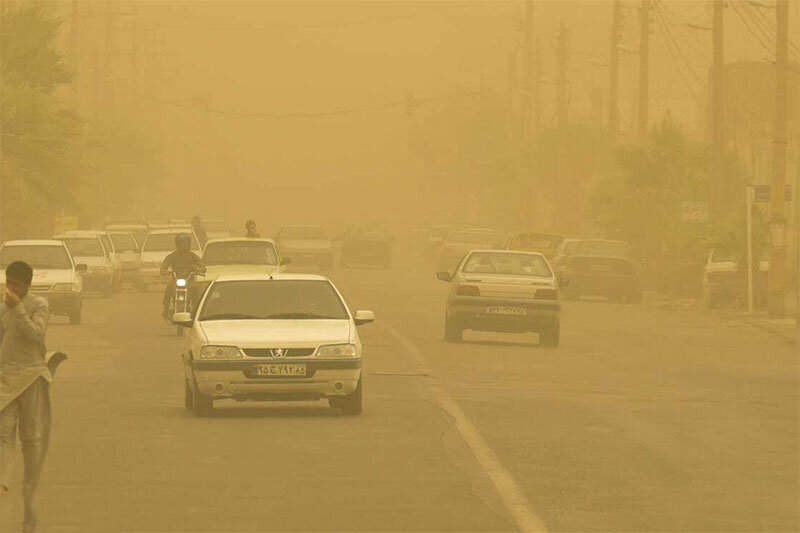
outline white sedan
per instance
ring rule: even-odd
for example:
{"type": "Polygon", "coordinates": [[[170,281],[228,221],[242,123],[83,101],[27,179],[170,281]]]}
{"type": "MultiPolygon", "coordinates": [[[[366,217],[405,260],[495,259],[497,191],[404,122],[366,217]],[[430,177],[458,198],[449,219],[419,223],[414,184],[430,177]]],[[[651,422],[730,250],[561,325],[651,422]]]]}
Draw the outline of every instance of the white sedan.
{"type": "Polygon", "coordinates": [[[362,409],[363,380],[361,368],[362,346],[356,327],[374,321],[374,314],[370,311],[351,312],[337,289],[327,278],[318,275],[277,273],[273,274],[224,275],[216,278],[202,296],[193,315],[182,313],[174,315],[174,321],[187,329],[184,338],[185,405],[199,416],[211,413],[215,400],[316,400],[327,398],[330,405],[349,415],[359,415],[362,409]]]}

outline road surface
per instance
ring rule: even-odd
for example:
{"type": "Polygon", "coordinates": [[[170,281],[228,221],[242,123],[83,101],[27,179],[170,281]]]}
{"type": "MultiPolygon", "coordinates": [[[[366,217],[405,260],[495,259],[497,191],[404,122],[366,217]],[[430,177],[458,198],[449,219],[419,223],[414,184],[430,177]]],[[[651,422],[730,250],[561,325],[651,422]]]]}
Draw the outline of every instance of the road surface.
{"type": "MultiPolygon", "coordinates": [[[[184,407],[179,337],[158,318],[161,294],[126,290],[111,299],[87,298],[83,325],[71,326],[56,318],[49,331],[48,347],[69,353],[53,387],[54,421],[51,449],[38,498],[41,532],[403,531],[513,531],[546,528],[552,531],[798,531],[800,527],[798,476],[798,348],[764,332],[694,312],[665,311],[646,306],[589,302],[565,302],[560,349],[538,348],[536,335],[518,336],[466,333],[462,345],[442,341],[445,285],[435,280],[432,269],[401,265],[390,272],[370,269],[337,270],[331,274],[353,307],[375,310],[378,321],[361,329],[365,348],[365,413],[355,419],[338,415],[322,403],[219,403],[212,418],[195,418],[184,407]]],[[[17,531],[21,513],[18,483],[0,502],[0,531],[17,531]]]]}

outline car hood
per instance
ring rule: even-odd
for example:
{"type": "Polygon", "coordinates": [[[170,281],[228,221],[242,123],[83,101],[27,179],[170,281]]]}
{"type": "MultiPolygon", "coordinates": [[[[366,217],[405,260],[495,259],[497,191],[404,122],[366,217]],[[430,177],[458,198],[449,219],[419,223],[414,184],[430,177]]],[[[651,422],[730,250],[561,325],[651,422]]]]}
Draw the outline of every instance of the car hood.
{"type": "Polygon", "coordinates": [[[311,250],[315,251],[328,250],[332,248],[331,240],[293,240],[282,240],[279,244],[283,249],[302,250],[311,250]]]}
{"type": "MultiPolygon", "coordinates": [[[[75,270],[57,269],[35,269],[33,275],[32,286],[47,285],[57,283],[71,283],[75,282],[75,270]]],[[[0,284],[5,284],[5,272],[0,270],[0,284]]]]}
{"type": "Polygon", "coordinates": [[[351,326],[349,320],[215,320],[199,322],[200,328],[206,337],[207,343],[212,344],[234,345],[241,347],[287,347],[345,343],[352,342],[351,335],[351,326]]]}
{"type": "Polygon", "coordinates": [[[215,265],[207,266],[206,273],[197,277],[198,280],[213,280],[222,275],[237,274],[274,274],[282,271],[282,267],[275,265],[252,265],[245,264],[241,265],[215,265]]]}

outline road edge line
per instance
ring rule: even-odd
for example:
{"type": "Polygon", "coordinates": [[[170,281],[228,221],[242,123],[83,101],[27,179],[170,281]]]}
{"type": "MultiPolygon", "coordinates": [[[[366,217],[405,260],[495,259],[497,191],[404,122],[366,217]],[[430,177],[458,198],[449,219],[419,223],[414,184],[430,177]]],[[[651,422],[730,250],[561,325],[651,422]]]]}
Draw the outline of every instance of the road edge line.
{"type": "Polygon", "coordinates": [[[420,350],[403,335],[388,325],[381,324],[382,328],[397,340],[415,361],[420,370],[428,374],[423,380],[431,391],[440,408],[451,416],[463,440],[469,447],[475,458],[491,481],[498,495],[513,518],[522,533],[547,533],[547,528],[511,475],[482,436],[477,428],[460,407],[444,390],[438,381],[432,375],[420,350]]]}

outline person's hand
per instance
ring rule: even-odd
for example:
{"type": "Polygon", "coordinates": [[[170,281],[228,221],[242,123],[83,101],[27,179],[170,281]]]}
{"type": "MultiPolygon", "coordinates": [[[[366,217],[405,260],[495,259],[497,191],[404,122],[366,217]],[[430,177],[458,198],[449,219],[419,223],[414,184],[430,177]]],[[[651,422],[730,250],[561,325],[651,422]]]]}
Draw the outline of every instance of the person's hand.
{"type": "Polygon", "coordinates": [[[20,299],[17,294],[12,291],[8,288],[5,288],[4,302],[7,307],[12,308],[16,306],[20,301],[20,299]]]}

